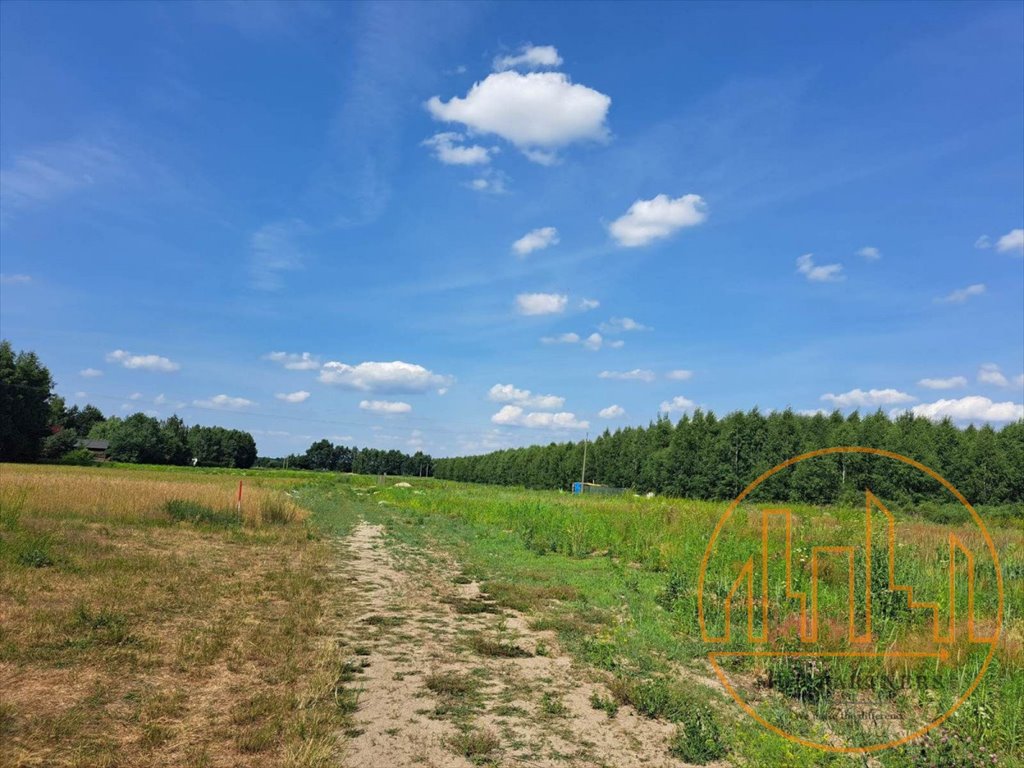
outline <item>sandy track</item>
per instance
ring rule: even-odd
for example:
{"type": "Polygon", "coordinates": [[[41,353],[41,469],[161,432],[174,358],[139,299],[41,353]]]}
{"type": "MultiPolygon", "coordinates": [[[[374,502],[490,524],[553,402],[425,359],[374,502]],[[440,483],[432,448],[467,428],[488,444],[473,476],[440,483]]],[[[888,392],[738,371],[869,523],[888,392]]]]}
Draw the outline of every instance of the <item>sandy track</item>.
{"type": "Polygon", "coordinates": [[[622,707],[613,719],[589,703],[593,692],[609,695],[592,671],[581,669],[559,650],[554,633],[532,631],[521,614],[487,604],[475,583],[456,584],[457,564],[440,553],[413,551],[385,540],[383,527],[362,523],[342,543],[343,570],[358,604],[356,620],[342,640],[366,666],[353,685],[361,688],[354,729],[344,751],[348,768],[462,767],[474,764],[461,753],[458,734],[483,733],[496,737],[496,748],[477,756],[478,764],[516,766],[614,766],[618,768],[684,766],[666,752],[673,725],[640,717],[629,707],[622,707]],[[432,692],[427,683],[447,675],[476,682],[475,692],[454,696],[432,692]],[[530,653],[522,658],[495,657],[473,645],[473,637],[498,641],[530,653]],[[465,613],[466,606],[482,607],[485,612],[465,613]]]}

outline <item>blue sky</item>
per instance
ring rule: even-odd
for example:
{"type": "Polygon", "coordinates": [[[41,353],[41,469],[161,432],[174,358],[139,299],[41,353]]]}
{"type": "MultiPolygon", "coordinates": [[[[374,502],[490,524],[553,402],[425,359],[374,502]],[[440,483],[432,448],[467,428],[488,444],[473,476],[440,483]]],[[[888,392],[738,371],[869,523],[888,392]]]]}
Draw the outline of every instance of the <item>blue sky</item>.
{"type": "Polygon", "coordinates": [[[39,351],[67,399],[122,414],[138,410],[252,430],[263,456],[302,451],[313,439],[452,454],[569,438],[693,409],[914,409],[928,416],[1003,423],[1024,413],[1024,10],[1020,3],[752,4],[186,4],[4,3],[0,8],[0,325],[15,347],[39,351]]]}

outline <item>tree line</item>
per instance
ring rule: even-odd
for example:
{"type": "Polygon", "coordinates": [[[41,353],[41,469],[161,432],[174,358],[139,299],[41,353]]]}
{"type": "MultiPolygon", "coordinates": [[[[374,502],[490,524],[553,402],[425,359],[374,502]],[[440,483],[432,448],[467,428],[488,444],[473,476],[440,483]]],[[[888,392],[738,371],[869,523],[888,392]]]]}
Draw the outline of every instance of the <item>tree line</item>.
{"type": "Polygon", "coordinates": [[[433,458],[420,450],[410,455],[398,450],[386,450],[335,445],[325,438],[311,444],[304,454],[293,454],[283,458],[259,457],[256,462],[257,466],[271,468],[288,468],[343,472],[359,474],[378,474],[416,476],[431,476],[433,472],[433,458]]]}
{"type": "MultiPolygon", "coordinates": [[[[801,415],[789,410],[764,414],[756,409],[719,418],[712,412],[698,410],[674,423],[665,416],[645,427],[630,427],[605,432],[587,445],[586,482],[680,497],[713,500],[730,500],[765,471],[796,455],[825,447],[860,446],[885,449],[919,461],[945,477],[973,503],[998,504],[1024,502],[1024,419],[995,430],[990,426],[958,428],[949,420],[935,422],[907,413],[891,419],[881,411],[870,414],[801,415]]],[[[886,498],[951,500],[939,485],[909,466],[875,456],[842,453],[800,462],[769,478],[762,492],[775,500],[822,504],[851,501],[867,487],[886,498]]],[[[435,459],[433,472],[437,478],[543,489],[565,489],[582,477],[584,442],[568,442],[497,451],[483,455],[435,459]]]]}
{"type": "Polygon", "coordinates": [[[214,466],[248,468],[256,462],[256,443],[250,432],[220,427],[188,426],[176,414],[162,421],[139,412],[123,418],[115,416],[107,417],[93,405],[67,407],[64,399],[53,392],[54,384],[51,374],[33,351],[15,352],[8,340],[0,341],[0,461],[30,462],[40,460],[91,464],[92,456],[79,442],[86,439],[105,440],[109,443],[106,454],[110,460],[135,463],[214,466]]]}

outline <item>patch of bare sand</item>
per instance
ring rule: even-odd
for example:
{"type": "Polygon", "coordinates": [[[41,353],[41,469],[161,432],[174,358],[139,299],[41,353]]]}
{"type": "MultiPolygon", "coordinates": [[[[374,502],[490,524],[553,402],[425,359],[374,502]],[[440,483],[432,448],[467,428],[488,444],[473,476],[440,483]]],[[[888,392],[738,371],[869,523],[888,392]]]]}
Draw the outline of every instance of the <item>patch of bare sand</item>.
{"type": "Polygon", "coordinates": [[[473,764],[454,743],[460,733],[489,733],[498,737],[497,748],[479,755],[487,764],[543,766],[615,766],[619,768],[678,768],[686,764],[672,758],[667,751],[674,725],[640,716],[629,706],[621,707],[614,719],[591,705],[592,695],[609,696],[596,671],[582,668],[559,649],[555,632],[532,630],[523,614],[487,604],[476,583],[456,584],[457,564],[444,553],[413,551],[384,540],[384,528],[362,522],[344,542],[348,562],[346,568],[360,603],[354,628],[344,641],[363,653],[369,664],[353,685],[361,686],[354,736],[347,742],[345,764],[351,768],[467,767],[473,764]],[[461,701],[430,691],[427,680],[445,673],[480,682],[478,690],[461,701]],[[474,649],[473,637],[482,637],[528,653],[521,657],[492,656],[474,649]]]}

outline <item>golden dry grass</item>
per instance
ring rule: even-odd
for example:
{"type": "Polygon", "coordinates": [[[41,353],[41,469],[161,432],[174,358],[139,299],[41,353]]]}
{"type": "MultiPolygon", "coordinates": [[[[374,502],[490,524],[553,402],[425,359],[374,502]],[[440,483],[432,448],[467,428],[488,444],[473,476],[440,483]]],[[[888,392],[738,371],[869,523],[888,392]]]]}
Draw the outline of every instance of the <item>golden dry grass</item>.
{"type": "Polygon", "coordinates": [[[184,468],[177,471],[133,469],[0,464],[0,503],[6,506],[19,505],[28,514],[50,517],[84,517],[95,521],[128,522],[162,520],[166,517],[164,510],[167,501],[191,501],[217,511],[236,511],[239,480],[243,485],[242,518],[249,526],[259,526],[269,506],[279,506],[285,510],[287,519],[297,521],[304,520],[307,514],[284,493],[288,487],[297,484],[296,480],[242,476],[238,474],[205,474],[184,468]]]}
{"type": "Polygon", "coordinates": [[[347,608],[339,601],[344,587],[331,581],[327,546],[311,537],[300,510],[276,482],[246,481],[246,526],[199,526],[171,520],[163,508],[168,500],[190,500],[217,510],[233,508],[238,476],[131,470],[1,465],[0,470],[0,745],[0,766],[318,766],[336,760],[346,713],[337,708],[345,668],[330,625],[345,620],[347,608]],[[260,520],[267,507],[288,510],[289,519],[270,526],[260,520]]]}

